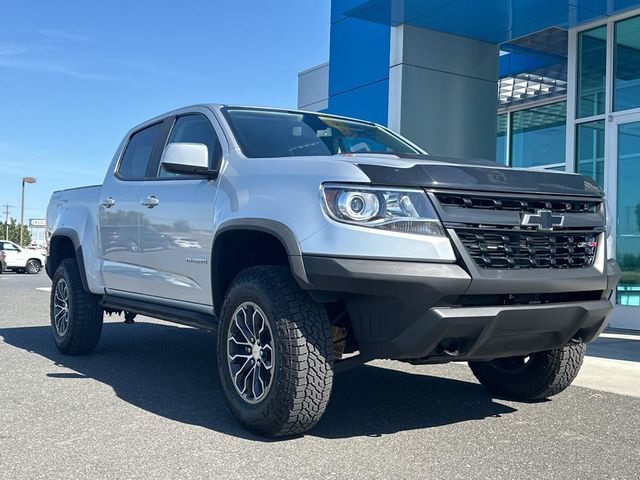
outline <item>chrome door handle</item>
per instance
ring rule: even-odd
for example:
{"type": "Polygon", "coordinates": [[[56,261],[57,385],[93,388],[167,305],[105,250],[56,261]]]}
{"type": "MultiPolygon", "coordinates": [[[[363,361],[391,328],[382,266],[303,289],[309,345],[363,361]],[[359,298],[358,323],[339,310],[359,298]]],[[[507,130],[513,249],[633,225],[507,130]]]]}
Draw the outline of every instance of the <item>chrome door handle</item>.
{"type": "Polygon", "coordinates": [[[160,200],[156,197],[153,195],[151,195],[141,201],[141,205],[142,205],[148,208],[152,208],[159,204],[160,200]]]}
{"type": "Polygon", "coordinates": [[[108,197],[104,199],[99,203],[105,208],[109,208],[115,205],[116,201],[111,197],[108,197]]]}

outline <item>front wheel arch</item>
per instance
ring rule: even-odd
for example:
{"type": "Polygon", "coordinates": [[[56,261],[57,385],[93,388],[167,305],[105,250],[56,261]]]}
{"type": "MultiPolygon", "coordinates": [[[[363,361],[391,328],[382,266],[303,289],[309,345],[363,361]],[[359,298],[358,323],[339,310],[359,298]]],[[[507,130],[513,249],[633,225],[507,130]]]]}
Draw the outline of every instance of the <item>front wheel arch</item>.
{"type": "Polygon", "coordinates": [[[212,297],[215,310],[219,316],[225,295],[237,275],[244,269],[255,266],[276,265],[288,267],[299,286],[304,287],[308,285],[308,281],[298,243],[292,231],[285,224],[273,220],[248,218],[228,221],[221,225],[214,239],[211,256],[211,279],[212,297]]]}

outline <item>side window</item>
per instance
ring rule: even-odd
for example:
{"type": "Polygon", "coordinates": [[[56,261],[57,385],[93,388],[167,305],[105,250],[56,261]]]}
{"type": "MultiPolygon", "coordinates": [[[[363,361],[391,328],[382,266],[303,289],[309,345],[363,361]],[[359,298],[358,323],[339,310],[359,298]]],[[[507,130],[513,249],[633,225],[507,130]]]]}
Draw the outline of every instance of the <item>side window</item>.
{"type": "MultiPolygon", "coordinates": [[[[222,154],[222,149],[218,138],[213,128],[207,118],[201,115],[195,114],[178,117],[173,127],[169,137],[167,143],[199,143],[207,145],[209,156],[209,164],[211,168],[218,164],[222,154]]],[[[177,177],[185,175],[167,171],[160,165],[159,177],[177,177]]]]}
{"type": "Polygon", "coordinates": [[[131,137],[121,160],[118,170],[119,175],[126,179],[141,179],[145,177],[148,164],[157,138],[161,128],[162,123],[158,123],[136,133],[131,137]]]}

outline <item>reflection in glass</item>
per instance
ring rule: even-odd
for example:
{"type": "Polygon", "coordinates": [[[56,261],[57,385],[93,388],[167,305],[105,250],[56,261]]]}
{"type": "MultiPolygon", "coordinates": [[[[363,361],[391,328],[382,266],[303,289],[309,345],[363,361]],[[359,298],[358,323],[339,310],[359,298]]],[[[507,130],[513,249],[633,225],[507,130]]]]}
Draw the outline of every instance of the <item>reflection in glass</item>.
{"type": "Polygon", "coordinates": [[[507,118],[508,114],[501,114],[497,116],[497,131],[496,154],[496,159],[497,163],[503,164],[507,165],[507,143],[508,139],[507,134],[507,118]]]}
{"type": "Polygon", "coordinates": [[[581,118],[605,113],[606,58],[606,48],[607,26],[602,26],[579,33],[578,38],[578,84],[577,89],[578,95],[576,117],[581,118]]]}
{"type": "Polygon", "coordinates": [[[529,167],[540,166],[565,162],[566,101],[563,101],[542,106],[513,112],[512,116],[511,165],[515,167],[529,167]]]}
{"type": "Polygon", "coordinates": [[[618,111],[628,109],[640,107],[640,16],[616,22],[615,31],[614,102],[614,110],[618,111]]]}
{"type": "Polygon", "coordinates": [[[595,180],[602,187],[604,187],[604,163],[605,141],[605,120],[598,120],[600,121],[591,122],[578,125],[577,132],[576,171],[581,174],[589,176],[595,180]]]}
{"type": "Polygon", "coordinates": [[[618,131],[618,176],[617,209],[616,248],[617,258],[623,273],[617,291],[617,302],[626,305],[640,305],[640,122],[635,122],[620,125],[618,131]]]}

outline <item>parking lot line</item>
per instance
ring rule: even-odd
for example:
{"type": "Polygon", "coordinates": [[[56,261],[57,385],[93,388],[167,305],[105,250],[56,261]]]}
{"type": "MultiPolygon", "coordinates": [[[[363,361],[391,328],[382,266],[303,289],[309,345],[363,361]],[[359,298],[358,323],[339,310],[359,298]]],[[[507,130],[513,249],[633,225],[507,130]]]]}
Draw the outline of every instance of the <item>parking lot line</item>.
{"type": "Polygon", "coordinates": [[[46,292],[50,292],[51,291],[51,287],[37,287],[34,289],[46,292]]]}

